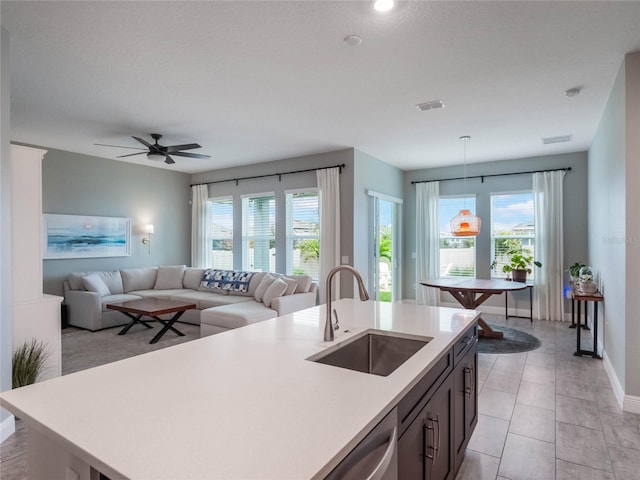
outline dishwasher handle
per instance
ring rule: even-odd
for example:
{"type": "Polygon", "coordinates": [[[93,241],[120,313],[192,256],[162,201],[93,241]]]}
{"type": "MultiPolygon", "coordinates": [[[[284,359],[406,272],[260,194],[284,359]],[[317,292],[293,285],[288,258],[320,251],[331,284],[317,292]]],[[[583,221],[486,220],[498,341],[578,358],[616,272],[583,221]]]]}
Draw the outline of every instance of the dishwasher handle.
{"type": "Polygon", "coordinates": [[[397,449],[397,439],[398,427],[394,425],[394,427],[391,437],[390,437],[388,446],[383,457],[372,473],[367,478],[367,480],[383,480],[388,471],[394,455],[397,449]]]}

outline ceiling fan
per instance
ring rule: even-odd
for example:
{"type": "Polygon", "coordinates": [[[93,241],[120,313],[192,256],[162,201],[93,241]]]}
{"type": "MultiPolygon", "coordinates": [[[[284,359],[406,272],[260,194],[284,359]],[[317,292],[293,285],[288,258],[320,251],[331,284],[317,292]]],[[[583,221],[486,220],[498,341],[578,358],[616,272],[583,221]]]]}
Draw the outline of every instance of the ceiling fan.
{"type": "MultiPolygon", "coordinates": [[[[179,145],[165,146],[160,145],[158,141],[162,138],[162,134],[153,133],[149,135],[156,141],[153,145],[141,138],[134,136],[132,138],[144,145],[148,150],[142,152],[118,156],[117,158],[121,158],[145,154],[149,160],[158,161],[162,160],[167,164],[174,164],[173,156],[178,156],[202,159],[210,159],[209,155],[184,152],[182,151],[202,147],[196,143],[179,145]]],[[[94,144],[96,145],[113,147],[145,150],[141,148],[102,144],[94,144]]]]}

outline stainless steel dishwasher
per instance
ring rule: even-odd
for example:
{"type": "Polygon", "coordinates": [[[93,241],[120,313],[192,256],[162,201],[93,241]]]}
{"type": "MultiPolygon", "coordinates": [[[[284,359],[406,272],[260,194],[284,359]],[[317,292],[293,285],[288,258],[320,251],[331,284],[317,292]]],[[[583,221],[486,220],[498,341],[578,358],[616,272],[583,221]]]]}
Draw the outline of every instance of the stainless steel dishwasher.
{"type": "Polygon", "coordinates": [[[394,408],[342,461],[326,478],[326,480],[397,480],[398,476],[397,451],[398,432],[397,409],[394,408]]]}

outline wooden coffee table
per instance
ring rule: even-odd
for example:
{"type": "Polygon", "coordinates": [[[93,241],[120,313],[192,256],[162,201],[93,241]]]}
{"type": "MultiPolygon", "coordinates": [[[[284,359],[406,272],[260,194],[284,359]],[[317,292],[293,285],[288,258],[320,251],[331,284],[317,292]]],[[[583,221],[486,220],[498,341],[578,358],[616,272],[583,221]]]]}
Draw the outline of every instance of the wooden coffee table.
{"type": "Polygon", "coordinates": [[[164,299],[150,298],[146,299],[135,300],[118,303],[107,304],[106,308],[119,311],[127,316],[132,320],[117,335],[124,335],[134,324],[139,323],[148,328],[153,328],[147,321],[141,319],[144,317],[148,317],[164,325],[162,329],[157,333],[149,343],[154,345],[169,329],[181,337],[185,335],[173,326],[185,311],[196,308],[196,304],[187,302],[164,299]],[[170,314],[174,313],[173,317],[167,320],[159,318],[160,315],[170,314]]]}

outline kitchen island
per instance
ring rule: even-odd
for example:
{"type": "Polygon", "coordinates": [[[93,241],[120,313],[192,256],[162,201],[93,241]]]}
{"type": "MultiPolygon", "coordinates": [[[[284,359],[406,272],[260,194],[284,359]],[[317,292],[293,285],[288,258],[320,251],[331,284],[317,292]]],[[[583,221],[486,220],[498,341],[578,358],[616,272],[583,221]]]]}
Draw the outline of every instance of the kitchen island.
{"type": "Polygon", "coordinates": [[[24,420],[29,429],[30,478],[49,473],[48,478],[69,478],[68,467],[82,479],[95,479],[100,471],[111,479],[322,479],[437,365],[476,323],[478,311],[343,299],[334,303],[341,325],[333,342],[323,342],[325,305],[95,368],[0,394],[0,404],[24,420]],[[340,344],[368,329],[432,338],[429,342],[386,378],[306,360],[322,351],[340,344]]]}

